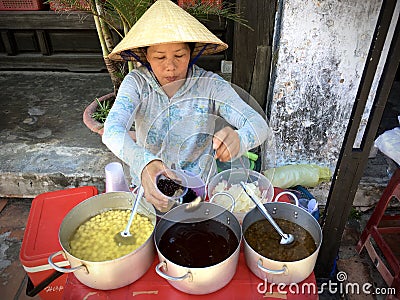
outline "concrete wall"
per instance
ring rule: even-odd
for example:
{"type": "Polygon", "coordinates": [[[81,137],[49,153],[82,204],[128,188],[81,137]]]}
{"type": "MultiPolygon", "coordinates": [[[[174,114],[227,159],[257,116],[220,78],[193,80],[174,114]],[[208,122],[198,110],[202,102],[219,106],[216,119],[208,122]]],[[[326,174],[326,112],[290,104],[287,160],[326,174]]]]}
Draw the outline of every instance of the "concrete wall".
{"type": "MultiPolygon", "coordinates": [[[[268,99],[271,109],[270,124],[275,134],[277,148],[274,161],[263,160],[265,167],[304,163],[314,163],[330,167],[334,172],[366,60],[382,1],[362,0],[348,1],[328,0],[324,1],[300,0],[280,0],[274,43],[274,54],[273,69],[268,99]]],[[[326,185],[321,188],[321,194],[326,196],[330,185],[326,185]]]]}

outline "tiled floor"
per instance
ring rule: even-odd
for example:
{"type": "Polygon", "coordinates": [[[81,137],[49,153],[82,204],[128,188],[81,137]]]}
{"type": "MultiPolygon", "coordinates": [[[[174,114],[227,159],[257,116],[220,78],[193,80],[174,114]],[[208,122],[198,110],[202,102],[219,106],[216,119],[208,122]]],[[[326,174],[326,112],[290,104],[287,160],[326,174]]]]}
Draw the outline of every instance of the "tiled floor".
{"type": "Polygon", "coordinates": [[[25,290],[27,282],[27,278],[26,273],[21,264],[19,259],[19,255],[27,219],[28,217],[31,203],[30,199],[0,199],[0,294],[0,298],[6,300],[13,299],[17,300],[30,299],[39,299],[39,297],[29,297],[25,295],[25,290]]]}

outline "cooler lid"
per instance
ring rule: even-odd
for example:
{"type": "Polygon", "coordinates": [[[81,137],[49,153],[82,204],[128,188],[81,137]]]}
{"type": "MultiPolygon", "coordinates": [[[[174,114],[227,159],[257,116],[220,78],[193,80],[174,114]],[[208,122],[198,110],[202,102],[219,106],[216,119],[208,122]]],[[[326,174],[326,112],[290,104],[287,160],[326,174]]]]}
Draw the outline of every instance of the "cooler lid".
{"type": "MultiPolygon", "coordinates": [[[[25,230],[20,252],[20,260],[24,267],[33,267],[48,264],[48,257],[55,252],[62,250],[58,237],[59,228],[66,214],[74,207],[82,201],[98,194],[96,187],[90,186],[81,187],[44,193],[39,195],[33,199],[25,230]]],[[[63,257],[60,255],[55,258],[54,262],[63,261],[63,257]]]]}

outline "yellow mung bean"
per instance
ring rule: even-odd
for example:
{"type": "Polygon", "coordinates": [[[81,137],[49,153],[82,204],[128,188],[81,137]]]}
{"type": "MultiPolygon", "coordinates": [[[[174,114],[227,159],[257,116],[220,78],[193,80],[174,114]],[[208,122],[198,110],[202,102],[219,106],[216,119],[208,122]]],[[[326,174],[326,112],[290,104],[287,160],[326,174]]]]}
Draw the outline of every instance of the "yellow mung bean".
{"type": "Polygon", "coordinates": [[[154,229],[154,226],[149,218],[137,213],[130,228],[130,232],[135,235],[136,239],[135,243],[131,245],[123,245],[115,243],[114,236],[124,230],[129,219],[131,210],[119,209],[114,209],[103,212],[92,217],[79,226],[73,235],[70,240],[70,253],[77,258],[88,261],[103,261],[112,260],[123,256],[139,248],[151,235],[154,229]]]}

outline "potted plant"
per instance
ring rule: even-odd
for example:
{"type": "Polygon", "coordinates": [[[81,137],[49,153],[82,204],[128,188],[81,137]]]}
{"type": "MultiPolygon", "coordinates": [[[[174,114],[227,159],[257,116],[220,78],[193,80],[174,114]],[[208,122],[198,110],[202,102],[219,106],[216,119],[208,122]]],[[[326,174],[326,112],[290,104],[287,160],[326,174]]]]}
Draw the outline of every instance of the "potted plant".
{"type": "MultiPolygon", "coordinates": [[[[108,56],[120,40],[128,33],[130,29],[144,13],[156,0],[48,0],[47,2],[55,11],[79,11],[85,14],[89,14],[93,16],[98,36],[105,65],[110,76],[114,91],[95,100],[85,109],[83,117],[84,122],[88,128],[97,133],[102,134],[102,125],[114,99],[120,85],[125,75],[135,67],[134,62],[118,62],[110,60],[108,56]],[[96,115],[101,117],[94,119],[96,115]]],[[[216,17],[220,20],[231,20],[246,26],[246,21],[240,17],[240,14],[235,12],[235,5],[229,2],[222,4],[222,0],[179,0],[178,3],[181,7],[200,21],[205,21],[212,17],[216,17]]]]}

